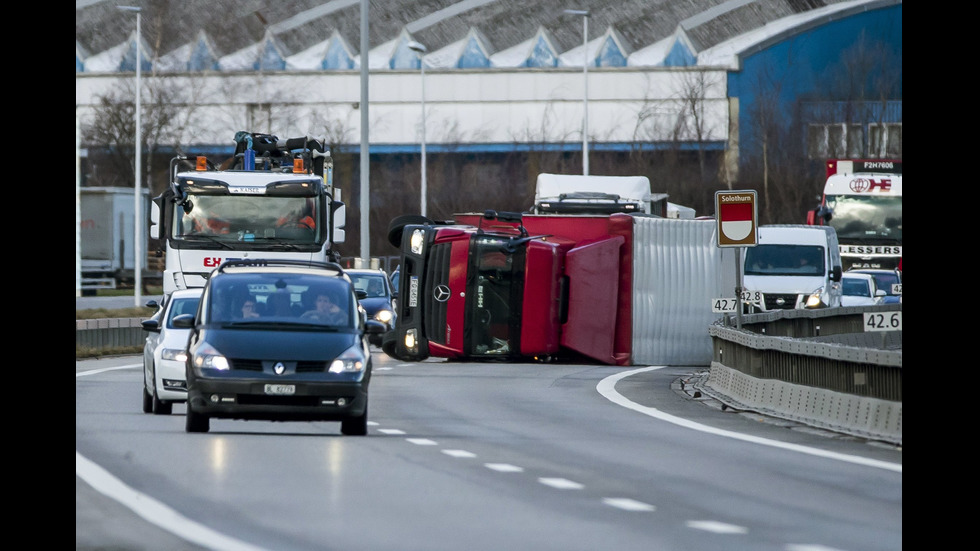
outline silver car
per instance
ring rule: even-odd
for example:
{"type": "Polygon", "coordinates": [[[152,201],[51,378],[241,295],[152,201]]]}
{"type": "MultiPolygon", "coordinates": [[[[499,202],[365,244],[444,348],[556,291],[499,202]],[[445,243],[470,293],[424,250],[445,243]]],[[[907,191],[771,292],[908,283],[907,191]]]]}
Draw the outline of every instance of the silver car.
{"type": "MultiPolygon", "coordinates": [[[[142,412],[163,415],[172,414],[172,404],[186,402],[187,395],[185,367],[186,351],[189,329],[173,327],[172,321],[175,316],[183,314],[196,314],[203,288],[175,290],[164,299],[164,304],[153,317],[141,322],[142,327],[147,333],[143,353],[144,381],[142,395],[142,412]]],[[[147,306],[154,306],[156,301],[151,301],[147,306]]]]}
{"type": "Polygon", "coordinates": [[[875,279],[872,275],[864,273],[858,273],[849,271],[843,273],[842,282],[842,289],[841,306],[871,306],[881,304],[886,292],[878,287],[875,279]]]}

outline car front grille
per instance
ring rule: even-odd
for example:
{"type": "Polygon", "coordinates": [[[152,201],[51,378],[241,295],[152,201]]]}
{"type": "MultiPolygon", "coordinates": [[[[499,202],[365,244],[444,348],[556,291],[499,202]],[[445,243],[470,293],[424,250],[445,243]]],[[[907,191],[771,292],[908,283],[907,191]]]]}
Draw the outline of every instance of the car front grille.
{"type": "Polygon", "coordinates": [[[263,369],[261,360],[241,359],[230,359],[229,361],[231,369],[236,370],[261,372],[263,369]]]}
{"type": "MultiPolygon", "coordinates": [[[[240,359],[229,359],[231,369],[236,370],[245,371],[260,372],[264,371],[263,363],[269,364],[269,369],[271,372],[271,366],[274,362],[251,359],[240,359]]],[[[321,373],[326,371],[329,363],[324,361],[300,361],[296,362],[295,373],[321,373]]],[[[292,362],[284,362],[288,364],[292,362]]]]}
{"type": "Polygon", "coordinates": [[[296,370],[297,373],[317,373],[326,371],[328,364],[327,362],[319,361],[301,361],[297,363],[296,370]]]}
{"type": "Polygon", "coordinates": [[[796,306],[798,295],[794,294],[779,294],[765,293],[765,306],[766,310],[794,309],[796,306]]]}

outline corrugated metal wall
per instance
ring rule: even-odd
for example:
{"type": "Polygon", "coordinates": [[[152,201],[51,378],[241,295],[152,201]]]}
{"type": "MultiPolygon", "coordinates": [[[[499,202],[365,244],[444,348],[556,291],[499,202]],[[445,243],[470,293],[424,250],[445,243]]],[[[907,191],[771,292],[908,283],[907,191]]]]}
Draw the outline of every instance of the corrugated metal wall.
{"type": "Polygon", "coordinates": [[[712,313],[712,298],[735,297],[736,274],[735,253],[739,248],[721,248],[717,246],[715,220],[684,220],[644,217],[635,217],[634,228],[633,291],[632,313],[633,321],[633,365],[685,365],[708,366],[712,359],[712,346],[707,327],[724,315],[712,313]]]}

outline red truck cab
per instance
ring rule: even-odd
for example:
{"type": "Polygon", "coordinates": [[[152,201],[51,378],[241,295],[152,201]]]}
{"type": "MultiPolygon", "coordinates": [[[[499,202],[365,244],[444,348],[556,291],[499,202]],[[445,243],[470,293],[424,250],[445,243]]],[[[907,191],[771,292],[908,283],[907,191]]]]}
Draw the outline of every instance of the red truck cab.
{"type": "Polygon", "coordinates": [[[394,358],[416,362],[432,356],[462,360],[547,361],[566,354],[579,354],[609,364],[627,364],[630,356],[630,218],[626,215],[526,215],[488,211],[484,214],[458,214],[455,221],[439,222],[412,216],[393,220],[388,240],[401,250],[398,325],[386,335],[382,350],[394,358]]]}

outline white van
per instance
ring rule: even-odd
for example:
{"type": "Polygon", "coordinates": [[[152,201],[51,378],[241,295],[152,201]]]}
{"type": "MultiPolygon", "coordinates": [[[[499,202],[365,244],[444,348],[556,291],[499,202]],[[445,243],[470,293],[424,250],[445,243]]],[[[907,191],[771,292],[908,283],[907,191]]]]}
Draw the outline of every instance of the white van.
{"type": "Polygon", "coordinates": [[[784,309],[839,307],[841,303],[842,262],[836,231],[828,226],[790,225],[759,225],[757,246],[745,248],[743,263],[743,296],[750,312],[760,312],[784,309]]]}

